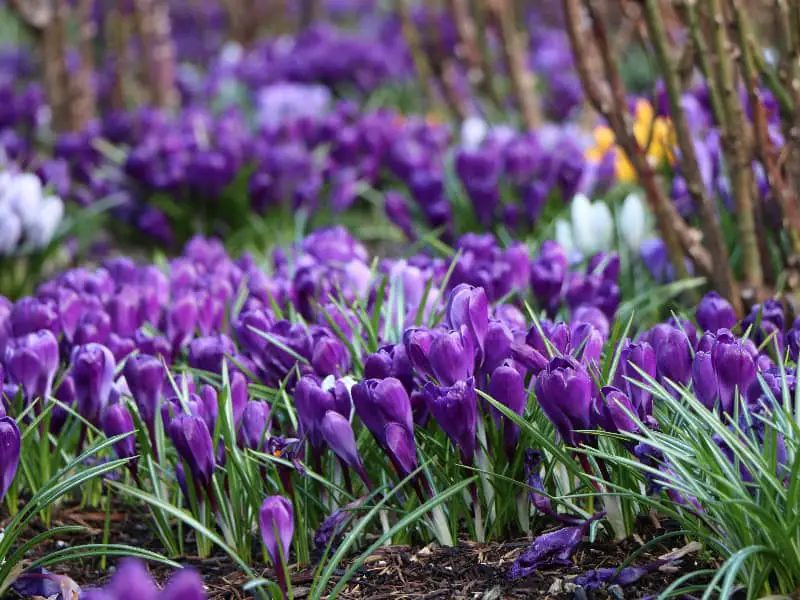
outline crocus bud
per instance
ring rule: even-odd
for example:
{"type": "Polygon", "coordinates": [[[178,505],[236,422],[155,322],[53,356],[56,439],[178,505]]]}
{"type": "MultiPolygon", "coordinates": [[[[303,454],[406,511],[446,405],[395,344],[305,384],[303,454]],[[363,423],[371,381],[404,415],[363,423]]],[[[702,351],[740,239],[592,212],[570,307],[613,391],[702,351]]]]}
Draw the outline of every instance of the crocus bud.
{"type": "Polygon", "coordinates": [[[32,297],[25,297],[18,300],[14,305],[10,315],[10,323],[13,336],[18,337],[37,332],[44,329],[48,330],[54,334],[58,333],[59,321],[57,312],[51,304],[32,297]]]}
{"type": "Polygon", "coordinates": [[[239,440],[242,445],[253,450],[259,451],[262,447],[265,436],[270,428],[270,406],[264,401],[255,400],[247,403],[243,411],[238,434],[239,440]]]}
{"type": "Polygon", "coordinates": [[[14,478],[19,464],[21,448],[21,434],[16,422],[12,417],[4,416],[0,418],[0,501],[2,501],[14,478]]]}
{"type": "Polygon", "coordinates": [[[222,362],[229,356],[236,355],[236,349],[234,344],[231,339],[224,335],[220,335],[195,338],[189,345],[189,353],[188,360],[189,364],[192,368],[206,371],[218,374],[222,373],[222,362]]]}
{"type": "Polygon", "coordinates": [[[568,263],[567,255],[562,246],[556,242],[547,240],[543,243],[538,254],[531,264],[531,286],[538,301],[544,305],[549,305],[559,299],[567,273],[568,263]]]}
{"type": "Polygon", "coordinates": [[[415,439],[413,433],[404,426],[393,421],[385,426],[382,437],[385,441],[386,448],[401,477],[406,477],[418,467],[415,439]]]}
{"type": "Polygon", "coordinates": [[[471,337],[464,334],[466,328],[462,326],[462,332],[454,331],[437,335],[430,347],[429,358],[432,371],[441,384],[445,386],[453,385],[458,381],[466,379],[472,376],[474,367],[474,353],[471,337]]]}
{"type": "MultiPolygon", "coordinates": [[[[685,384],[691,374],[691,350],[687,336],[680,329],[667,325],[658,325],[651,331],[650,342],[656,353],[656,364],[659,381],[664,382],[668,380],[678,384],[685,384]]],[[[667,384],[667,389],[672,391],[672,387],[667,384]]]]}
{"type": "Polygon", "coordinates": [[[346,464],[361,476],[364,472],[362,464],[357,448],[353,431],[348,419],[335,411],[329,410],[325,414],[321,422],[320,428],[323,438],[334,453],[346,464]]]}
{"type": "Polygon", "coordinates": [[[114,376],[116,365],[113,355],[107,347],[99,344],[89,344],[77,347],[73,352],[71,363],[71,373],[75,382],[77,397],[78,410],[83,417],[94,424],[99,425],[104,410],[108,403],[114,376]]]}
{"type": "Polygon", "coordinates": [[[202,578],[197,571],[189,568],[182,568],[172,575],[167,584],[158,596],[158,600],[207,600],[207,595],[202,578]]]}
{"type": "Polygon", "coordinates": [[[474,457],[476,445],[477,397],[474,386],[474,380],[470,378],[466,380],[460,380],[449,386],[436,386],[431,383],[426,384],[424,391],[426,396],[426,401],[430,412],[454,444],[460,448],[463,458],[470,465],[474,457]]]}
{"type": "Polygon", "coordinates": [[[199,309],[195,295],[190,292],[183,295],[173,302],[167,310],[166,319],[166,331],[167,337],[174,352],[176,352],[190,340],[198,324],[199,314],[199,309]]]}
{"type": "Polygon", "coordinates": [[[434,340],[434,336],[433,332],[425,328],[409,328],[404,332],[403,341],[412,364],[415,368],[423,373],[428,374],[432,372],[429,357],[431,346],[434,340]]]}
{"type": "Polygon", "coordinates": [[[484,359],[482,371],[486,373],[492,373],[496,369],[507,359],[511,357],[511,346],[513,342],[513,336],[511,331],[507,325],[501,321],[494,320],[489,323],[485,340],[484,359]]]}
{"type": "Polygon", "coordinates": [[[281,496],[269,496],[262,503],[259,516],[262,539],[273,564],[278,571],[282,563],[281,554],[288,563],[290,550],[294,529],[294,517],[292,505],[289,500],[281,496]]]}
{"type": "Polygon", "coordinates": [[[614,378],[614,386],[624,392],[636,409],[639,419],[644,421],[648,415],[652,415],[653,409],[652,394],[635,383],[639,382],[643,385],[649,385],[641,373],[652,379],[656,379],[656,354],[652,346],[648,342],[632,343],[627,339],[620,353],[620,358],[614,378]]]}
{"type": "Polygon", "coordinates": [[[575,323],[571,328],[571,343],[575,357],[584,364],[588,366],[599,364],[603,346],[603,339],[602,335],[594,326],[589,323],[575,323]]]}
{"type": "Polygon", "coordinates": [[[589,256],[598,252],[610,248],[613,242],[614,230],[613,218],[607,204],[601,200],[593,203],[583,194],[577,194],[572,200],[570,207],[573,235],[573,241],[584,256],[589,256]]]}
{"type": "Polygon", "coordinates": [[[713,409],[718,397],[718,384],[716,372],[714,368],[710,352],[698,351],[695,355],[692,367],[692,376],[693,390],[695,395],[700,402],[710,410],[713,409]]]}
{"type": "Polygon", "coordinates": [[[615,433],[627,432],[632,433],[638,431],[638,426],[631,415],[635,415],[636,411],[629,399],[622,391],[611,386],[605,386],[594,400],[593,405],[593,424],[607,431],[615,433]]]}
{"type": "Polygon", "coordinates": [[[315,345],[313,350],[311,362],[313,369],[321,378],[330,375],[339,375],[346,370],[349,364],[349,355],[347,350],[343,343],[338,339],[329,336],[325,336],[318,340],[315,345]]]}
{"type": "Polygon", "coordinates": [[[754,360],[751,354],[744,345],[730,335],[719,337],[711,352],[712,360],[717,376],[719,387],[721,409],[728,414],[734,414],[734,403],[737,393],[744,394],[751,381],[756,378],[756,368],[754,360]]]}
{"type": "MultiPolygon", "coordinates": [[[[517,414],[522,416],[526,408],[527,395],[522,377],[517,370],[509,366],[499,366],[492,374],[488,391],[490,396],[517,414]]],[[[500,419],[500,413],[492,407],[492,412],[496,420],[503,422],[503,441],[509,460],[512,461],[515,453],[520,430],[518,425],[504,416],[500,419]]]]}
{"type": "Polygon", "coordinates": [[[392,363],[392,359],[388,352],[382,351],[368,355],[364,363],[364,379],[383,379],[390,376],[392,363]]]}
{"type": "Polygon", "coordinates": [[[315,379],[307,376],[300,379],[295,389],[294,397],[297,414],[302,434],[307,436],[313,448],[318,449],[322,446],[323,438],[321,430],[321,422],[326,412],[335,409],[333,394],[321,388],[315,379]]]}
{"type": "Polygon", "coordinates": [[[208,489],[216,464],[211,436],[205,421],[201,418],[193,415],[183,413],[174,417],[168,428],[168,432],[179,455],[185,461],[197,483],[208,489]]]}
{"type": "Polygon", "coordinates": [[[735,326],[737,321],[735,313],[731,304],[716,292],[710,292],[704,296],[698,305],[696,312],[696,318],[699,325],[703,330],[715,332],[720,329],[729,329],[735,326]]]}
{"type": "Polygon", "coordinates": [[[230,392],[234,424],[239,423],[243,412],[248,402],[248,385],[246,377],[242,373],[238,371],[232,374],[230,381],[230,392]]]}
{"type": "Polygon", "coordinates": [[[152,578],[143,563],[136,559],[127,558],[122,560],[118,566],[108,585],[109,591],[119,600],[156,600],[158,591],[152,578]]]}
{"type": "Polygon", "coordinates": [[[204,384],[201,388],[199,394],[198,393],[203,408],[205,419],[210,431],[214,432],[216,423],[219,405],[218,400],[217,393],[214,387],[208,384],[204,384]]]}
{"type": "Polygon", "coordinates": [[[103,431],[108,438],[123,434],[131,434],[114,444],[114,450],[119,458],[131,458],[136,455],[136,440],[133,434],[134,430],[134,425],[132,417],[126,407],[120,403],[116,403],[108,406],[105,410],[102,419],[102,425],[103,431]]]}
{"type": "Polygon", "coordinates": [[[578,439],[574,431],[589,429],[591,425],[592,391],[592,381],[586,369],[573,358],[556,357],[549,362],[543,372],[539,374],[535,385],[536,397],[544,413],[553,423],[561,438],[573,446],[578,439]]]}
{"type": "Polygon", "coordinates": [[[125,365],[124,374],[132,395],[144,422],[152,429],[154,425],[156,413],[159,409],[160,401],[166,373],[164,367],[160,361],[152,356],[144,354],[139,354],[128,359],[125,365]]]}
{"type": "Polygon", "coordinates": [[[30,401],[37,397],[45,398],[51,394],[53,381],[59,364],[58,343],[54,335],[48,330],[41,330],[37,332],[10,339],[7,344],[5,365],[10,382],[14,383],[22,388],[25,399],[30,401]]]}
{"type": "Polygon", "coordinates": [[[485,290],[481,287],[476,287],[466,284],[460,284],[454,288],[449,297],[446,314],[450,327],[454,329],[463,331],[470,337],[471,345],[478,353],[478,364],[482,363],[485,339],[488,327],[489,317],[488,302],[485,290]]]}
{"type": "Polygon", "coordinates": [[[384,433],[386,425],[393,422],[398,423],[406,428],[409,432],[413,432],[413,418],[409,396],[399,379],[389,377],[383,380],[365,380],[353,386],[351,390],[352,399],[357,413],[363,423],[373,434],[381,444],[385,443],[384,433]]]}

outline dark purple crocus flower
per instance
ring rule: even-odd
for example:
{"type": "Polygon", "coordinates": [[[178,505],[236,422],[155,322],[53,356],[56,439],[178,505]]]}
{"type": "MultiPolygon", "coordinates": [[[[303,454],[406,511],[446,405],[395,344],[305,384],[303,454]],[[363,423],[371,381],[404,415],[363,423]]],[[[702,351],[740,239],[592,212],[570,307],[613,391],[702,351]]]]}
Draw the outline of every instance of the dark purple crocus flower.
{"type": "Polygon", "coordinates": [[[657,325],[651,332],[649,341],[655,350],[658,379],[672,393],[676,393],[671,385],[665,384],[667,379],[677,384],[686,384],[691,374],[691,350],[688,339],[684,332],[669,325],[657,325]]]}
{"type": "Polygon", "coordinates": [[[113,355],[108,348],[100,344],[89,344],[77,347],[73,350],[71,362],[71,374],[75,383],[78,410],[83,417],[95,425],[101,425],[101,418],[105,409],[109,402],[116,365],[113,355]]]}
{"type": "Polygon", "coordinates": [[[14,419],[8,416],[4,416],[0,418],[0,501],[2,501],[14,478],[19,464],[22,440],[20,431],[14,419]]]}
{"type": "Polygon", "coordinates": [[[348,369],[350,356],[345,346],[339,339],[329,336],[325,336],[316,341],[312,354],[311,364],[316,374],[322,377],[330,375],[340,375],[348,369]]]}
{"type": "Polygon", "coordinates": [[[574,445],[580,440],[573,431],[591,429],[592,391],[593,383],[585,367],[571,357],[564,358],[556,357],[549,362],[543,372],[539,374],[535,386],[537,400],[546,416],[552,421],[562,439],[569,444],[574,445]]]}
{"type": "Polygon", "coordinates": [[[321,430],[321,422],[326,412],[332,410],[336,410],[334,395],[330,392],[322,389],[315,378],[307,376],[300,379],[295,389],[294,394],[295,405],[302,435],[307,436],[312,447],[317,451],[322,447],[324,441],[321,430]]]}
{"type": "Polygon", "coordinates": [[[464,332],[470,338],[471,344],[478,354],[478,364],[482,364],[485,338],[487,333],[489,321],[489,306],[485,290],[481,287],[474,287],[468,284],[459,284],[452,291],[448,299],[446,314],[449,326],[453,329],[464,332]]]}
{"type": "Polygon", "coordinates": [[[408,432],[413,432],[413,418],[409,396],[401,382],[397,379],[392,377],[381,380],[370,379],[360,382],[352,387],[351,393],[356,412],[363,423],[371,432],[381,444],[385,443],[384,430],[389,423],[397,423],[406,428],[408,432]]]}
{"type": "Polygon", "coordinates": [[[11,333],[15,338],[35,333],[42,330],[47,330],[54,334],[59,333],[59,319],[55,306],[48,302],[44,302],[35,297],[22,297],[14,303],[9,319],[11,328],[11,333]]]}
{"type": "Polygon", "coordinates": [[[53,382],[59,363],[58,342],[53,334],[48,330],[41,330],[34,333],[26,334],[20,337],[9,339],[6,347],[5,364],[8,380],[22,389],[25,399],[29,402],[36,398],[46,398],[51,395],[53,382]]]}
{"type": "Polygon", "coordinates": [[[730,329],[734,327],[737,321],[735,313],[731,304],[716,292],[711,292],[706,294],[698,305],[696,312],[696,318],[699,325],[703,330],[715,332],[720,329],[730,329]]]}
{"type": "Polygon", "coordinates": [[[711,411],[718,400],[719,389],[716,371],[713,364],[710,352],[698,351],[695,355],[692,367],[692,381],[694,394],[703,405],[711,411]]]}
{"type": "Polygon", "coordinates": [[[114,444],[114,450],[119,458],[133,458],[136,454],[136,440],[133,434],[134,430],[134,422],[127,408],[122,403],[116,403],[108,406],[105,410],[102,419],[102,426],[104,434],[110,438],[118,435],[129,434],[124,438],[114,444]]]}
{"type": "Polygon", "coordinates": [[[538,301],[544,306],[548,306],[560,299],[566,277],[568,265],[568,259],[566,253],[558,243],[548,240],[543,243],[536,257],[531,264],[531,286],[538,301]]]}
{"type": "Polygon", "coordinates": [[[127,558],[121,561],[106,588],[119,600],[156,600],[158,591],[151,576],[142,562],[136,559],[127,558]]]}
{"type": "Polygon", "coordinates": [[[239,443],[245,447],[253,450],[260,451],[263,445],[264,439],[270,428],[270,406],[265,401],[256,400],[248,402],[243,411],[238,433],[239,443]]]}
{"type": "Polygon", "coordinates": [[[164,366],[157,358],[144,354],[139,354],[128,359],[124,368],[124,373],[126,381],[143,420],[152,433],[155,421],[155,415],[159,409],[166,373],[164,366]]]}
{"type": "Polygon", "coordinates": [[[625,340],[614,379],[614,386],[624,392],[635,408],[640,420],[644,421],[647,417],[653,413],[653,403],[651,393],[639,385],[649,385],[644,376],[645,375],[655,380],[657,371],[656,362],[656,354],[652,346],[648,342],[631,343],[630,340],[625,340]]]}
{"type": "Polygon", "coordinates": [[[752,355],[745,345],[730,334],[719,335],[711,353],[711,359],[716,373],[719,389],[721,410],[729,415],[734,413],[734,402],[738,393],[744,394],[752,380],[756,379],[756,366],[752,355]]]}
{"type": "Polygon", "coordinates": [[[622,568],[609,567],[590,570],[580,575],[574,579],[574,584],[580,586],[586,590],[596,590],[608,586],[614,585],[625,586],[633,584],[646,575],[656,570],[665,564],[665,560],[657,560],[643,566],[630,566],[622,568]]]}
{"type": "Polygon", "coordinates": [[[543,534],[537,537],[532,543],[518,558],[513,564],[507,575],[511,579],[525,577],[539,569],[568,566],[572,564],[572,556],[585,535],[587,528],[587,524],[565,527],[561,529],[543,534]]]}
{"type": "Polygon", "coordinates": [[[315,548],[320,551],[323,551],[330,546],[333,548],[337,546],[348,522],[355,515],[354,509],[358,508],[366,498],[366,496],[344,505],[330,514],[317,529],[314,533],[313,540],[315,548]]]}
{"type": "Polygon", "coordinates": [[[639,430],[637,423],[631,415],[636,415],[636,410],[627,396],[620,390],[611,386],[604,386],[599,395],[594,398],[593,407],[593,417],[594,425],[613,433],[633,433],[639,430]]]}
{"type": "Polygon", "coordinates": [[[474,386],[474,378],[457,381],[449,386],[437,386],[431,383],[426,384],[424,391],[428,409],[440,426],[450,438],[453,444],[459,447],[464,461],[468,464],[472,464],[476,448],[477,400],[477,396],[474,386]]]}
{"type": "Polygon", "coordinates": [[[430,330],[426,328],[408,328],[403,335],[403,342],[405,346],[407,354],[413,366],[418,370],[425,374],[432,374],[430,362],[430,350],[436,335],[430,330]]]}
{"type": "Polygon", "coordinates": [[[206,371],[218,374],[222,373],[222,364],[225,359],[236,354],[236,348],[232,340],[223,334],[196,338],[189,344],[189,355],[188,360],[189,364],[192,368],[206,371]]]}
{"type": "Polygon", "coordinates": [[[570,335],[570,344],[572,348],[573,356],[585,365],[595,367],[599,365],[604,342],[602,334],[591,323],[572,323],[570,335]]]}
{"type": "Polygon", "coordinates": [[[432,372],[441,385],[450,386],[459,381],[464,380],[472,376],[474,369],[474,349],[472,338],[467,332],[467,328],[463,325],[460,330],[437,334],[430,347],[429,358],[432,372]]]}
{"type": "Polygon", "coordinates": [[[185,461],[197,483],[207,489],[210,485],[212,475],[216,466],[213,444],[209,430],[205,422],[202,418],[192,415],[183,413],[174,417],[168,427],[168,432],[179,455],[185,461]]]}
{"type": "MultiPolygon", "coordinates": [[[[517,370],[509,366],[499,366],[492,374],[488,390],[490,396],[520,416],[524,414],[527,401],[527,394],[522,376],[517,370]]],[[[519,426],[511,420],[502,415],[493,407],[492,412],[498,426],[502,423],[503,427],[503,442],[509,461],[513,460],[515,453],[520,430],[519,426]]]]}
{"type": "Polygon", "coordinates": [[[386,449],[393,461],[401,477],[406,477],[418,467],[418,462],[416,450],[416,445],[413,432],[408,430],[404,425],[396,422],[391,422],[385,426],[382,436],[386,449]]]}
{"type": "Polygon", "coordinates": [[[511,357],[511,348],[513,341],[513,335],[507,324],[499,320],[492,320],[489,324],[485,340],[484,359],[481,371],[485,373],[492,373],[508,359],[511,357]]]}
{"type": "Polygon", "coordinates": [[[280,566],[282,562],[281,555],[288,564],[290,549],[294,531],[294,515],[292,506],[289,500],[281,496],[268,496],[261,505],[259,517],[262,539],[272,562],[278,572],[282,570],[280,566]]]}

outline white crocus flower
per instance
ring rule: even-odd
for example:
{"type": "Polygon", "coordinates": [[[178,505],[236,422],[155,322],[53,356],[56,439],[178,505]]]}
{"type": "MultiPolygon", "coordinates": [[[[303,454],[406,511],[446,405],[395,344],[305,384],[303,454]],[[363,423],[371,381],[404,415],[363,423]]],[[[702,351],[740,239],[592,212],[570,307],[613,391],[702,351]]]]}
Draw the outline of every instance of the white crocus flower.
{"type": "Polygon", "coordinates": [[[62,200],[56,196],[48,196],[41,202],[39,215],[37,220],[26,226],[26,237],[31,246],[37,249],[41,249],[47,246],[52,240],[64,216],[64,205],[62,200]]]}
{"type": "Polygon", "coordinates": [[[12,254],[15,252],[21,238],[23,229],[22,222],[16,213],[6,204],[0,204],[0,256],[12,254]]]}
{"type": "Polygon", "coordinates": [[[461,143],[462,147],[469,150],[477,148],[483,142],[489,131],[488,125],[481,117],[471,116],[464,120],[461,126],[461,143]]]}
{"type": "Polygon", "coordinates": [[[40,219],[42,207],[42,183],[36,175],[28,173],[24,173],[13,176],[8,182],[5,197],[13,210],[21,219],[23,226],[26,230],[40,219]]]}
{"type": "Polygon", "coordinates": [[[632,251],[637,252],[645,239],[649,236],[650,230],[649,216],[647,208],[639,195],[635,194],[630,194],[625,198],[618,216],[619,220],[618,226],[621,236],[632,251]]]}
{"type": "Polygon", "coordinates": [[[558,219],[555,223],[555,240],[563,249],[568,256],[572,254],[575,249],[572,231],[572,228],[569,222],[563,219],[558,219]]]}
{"type": "Polygon", "coordinates": [[[584,194],[578,194],[572,199],[571,208],[572,234],[574,243],[578,250],[585,256],[590,256],[600,251],[610,249],[613,243],[614,233],[613,217],[609,208],[603,201],[592,202],[584,194]]]}

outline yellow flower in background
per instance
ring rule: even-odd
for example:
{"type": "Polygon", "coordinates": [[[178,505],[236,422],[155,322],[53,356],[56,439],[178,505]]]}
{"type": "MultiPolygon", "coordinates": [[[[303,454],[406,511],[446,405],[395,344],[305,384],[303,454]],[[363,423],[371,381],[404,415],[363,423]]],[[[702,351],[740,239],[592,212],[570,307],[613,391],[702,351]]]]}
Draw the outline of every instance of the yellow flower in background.
{"type": "MultiPolygon", "coordinates": [[[[672,149],[674,145],[674,134],[671,123],[667,118],[655,116],[655,112],[649,101],[641,99],[636,104],[633,129],[634,136],[639,146],[645,149],[648,159],[653,166],[660,166],[665,163],[670,163],[675,159],[672,149]]],[[[621,148],[615,144],[615,135],[608,126],[602,125],[595,128],[593,134],[596,145],[586,151],[586,158],[592,161],[599,162],[607,152],[611,151],[615,152],[615,174],[618,180],[624,182],[636,182],[636,174],[633,166],[621,148]]]]}

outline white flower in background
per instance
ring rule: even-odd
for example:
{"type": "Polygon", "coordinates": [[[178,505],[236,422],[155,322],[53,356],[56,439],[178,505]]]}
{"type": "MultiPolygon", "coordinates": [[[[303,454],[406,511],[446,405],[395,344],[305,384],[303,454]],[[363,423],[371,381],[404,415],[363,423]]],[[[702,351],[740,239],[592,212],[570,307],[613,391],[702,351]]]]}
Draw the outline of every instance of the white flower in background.
{"type": "Polygon", "coordinates": [[[555,240],[564,250],[569,257],[575,250],[571,224],[567,221],[563,219],[558,219],[555,223],[555,240]]]}
{"type": "Polygon", "coordinates": [[[12,254],[22,243],[36,250],[46,247],[52,240],[64,216],[64,203],[58,196],[45,196],[41,180],[35,174],[3,172],[0,176],[0,254],[12,254]]]}
{"type": "Polygon", "coordinates": [[[471,116],[463,121],[460,132],[461,142],[461,146],[466,149],[471,150],[477,148],[483,141],[486,137],[489,131],[489,126],[484,120],[476,116],[471,116]]]}
{"type": "Polygon", "coordinates": [[[650,233],[650,221],[648,209],[639,195],[631,193],[626,197],[618,214],[618,226],[620,234],[623,239],[632,251],[638,252],[643,241],[649,237],[650,233]]]}
{"type": "Polygon", "coordinates": [[[20,219],[15,212],[13,212],[9,206],[0,202],[0,256],[13,254],[22,236],[23,227],[20,219]]]}
{"type": "Polygon", "coordinates": [[[26,229],[26,240],[36,249],[41,249],[50,244],[64,216],[64,205],[62,199],[56,196],[48,196],[41,201],[40,208],[40,214],[38,219],[26,229]]]}
{"type": "Polygon", "coordinates": [[[572,200],[570,210],[572,224],[572,239],[576,248],[585,256],[590,256],[600,251],[610,249],[613,243],[614,233],[614,226],[612,214],[608,206],[603,201],[592,202],[584,194],[577,194],[572,200]]]}

